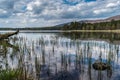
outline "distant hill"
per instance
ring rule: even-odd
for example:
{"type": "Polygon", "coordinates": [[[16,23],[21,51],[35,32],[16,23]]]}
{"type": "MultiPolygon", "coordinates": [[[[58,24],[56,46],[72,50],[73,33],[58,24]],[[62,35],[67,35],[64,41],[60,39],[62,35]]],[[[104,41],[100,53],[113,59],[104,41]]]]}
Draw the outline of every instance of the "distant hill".
{"type": "Polygon", "coordinates": [[[114,16],[106,19],[107,21],[116,20],[120,20],[120,15],[116,15],[118,16],[114,16]]]}
{"type": "MultiPolygon", "coordinates": [[[[88,23],[95,23],[106,22],[110,22],[112,20],[116,20],[114,21],[119,20],[120,20],[120,15],[116,15],[118,16],[114,16],[104,19],[91,20],[82,20],[77,22],[82,23],[80,22],[88,23]]],[[[68,26],[71,22],[67,23],[65,23],[57,25],[55,26],[62,26],[68,24],[68,26]]]]}
{"type": "MultiPolygon", "coordinates": [[[[60,27],[57,29],[62,30],[113,30],[120,29],[120,15],[115,16],[104,19],[92,20],[82,20],[80,21],[67,23],[60,25],[54,26],[56,27],[60,27]]],[[[53,29],[54,29],[54,27],[50,28],[53,29]]]]}
{"type": "MultiPolygon", "coordinates": [[[[120,20],[120,15],[118,15],[116,16],[110,17],[106,19],[102,19],[94,20],[85,20],[82,22],[89,23],[95,23],[106,22],[110,22],[112,20],[116,20],[114,21],[119,20],[120,20]]],[[[81,22],[81,21],[80,20],[80,22],[81,22]]]]}

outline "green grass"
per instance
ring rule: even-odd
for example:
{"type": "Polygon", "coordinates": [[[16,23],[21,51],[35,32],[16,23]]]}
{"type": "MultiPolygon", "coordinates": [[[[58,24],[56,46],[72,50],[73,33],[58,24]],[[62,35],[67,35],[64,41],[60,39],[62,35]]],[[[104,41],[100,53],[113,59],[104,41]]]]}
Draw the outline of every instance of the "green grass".
{"type": "Polygon", "coordinates": [[[17,80],[20,74],[20,71],[18,70],[14,70],[8,69],[10,70],[1,70],[0,73],[0,80],[17,80]]]}
{"type": "Polygon", "coordinates": [[[33,80],[33,77],[28,77],[28,75],[24,73],[25,72],[20,69],[8,69],[6,70],[0,70],[0,80],[33,80]]]}

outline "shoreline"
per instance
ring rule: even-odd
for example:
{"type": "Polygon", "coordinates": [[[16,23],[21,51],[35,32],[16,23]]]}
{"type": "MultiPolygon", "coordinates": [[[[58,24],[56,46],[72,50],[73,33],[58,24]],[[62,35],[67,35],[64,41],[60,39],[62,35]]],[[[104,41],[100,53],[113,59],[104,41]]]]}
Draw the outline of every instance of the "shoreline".
{"type": "Polygon", "coordinates": [[[120,33],[120,30],[71,30],[68,32],[102,32],[115,33],[120,33]]]}
{"type": "MultiPolygon", "coordinates": [[[[90,33],[94,32],[96,33],[99,32],[103,33],[101,32],[106,33],[120,33],[120,30],[19,30],[21,34],[22,33],[70,33],[74,32],[72,33],[79,32],[92,32],[90,33]]],[[[15,31],[17,30],[0,30],[0,32],[10,32],[15,31]]]]}

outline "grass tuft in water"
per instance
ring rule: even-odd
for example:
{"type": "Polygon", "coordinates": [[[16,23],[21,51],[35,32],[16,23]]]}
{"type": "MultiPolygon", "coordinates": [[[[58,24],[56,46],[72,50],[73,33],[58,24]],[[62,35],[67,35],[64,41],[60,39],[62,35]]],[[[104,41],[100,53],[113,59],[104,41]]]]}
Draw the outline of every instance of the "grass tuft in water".
{"type": "Polygon", "coordinates": [[[8,70],[1,70],[0,73],[0,80],[17,80],[19,78],[20,72],[19,70],[14,70],[10,69],[8,70]]]}

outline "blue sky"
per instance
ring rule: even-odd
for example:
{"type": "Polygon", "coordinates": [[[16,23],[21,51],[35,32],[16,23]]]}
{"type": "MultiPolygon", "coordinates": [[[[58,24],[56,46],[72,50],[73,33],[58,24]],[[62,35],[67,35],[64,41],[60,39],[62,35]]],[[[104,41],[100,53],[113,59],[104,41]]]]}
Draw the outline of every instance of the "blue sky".
{"type": "Polygon", "coordinates": [[[120,1],[118,0],[0,0],[0,27],[38,27],[51,26],[64,23],[66,22],[75,21],[83,20],[88,19],[93,19],[106,18],[111,16],[120,15],[120,1]]]}

